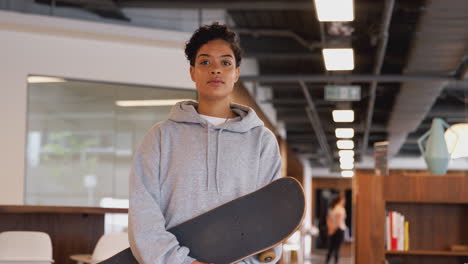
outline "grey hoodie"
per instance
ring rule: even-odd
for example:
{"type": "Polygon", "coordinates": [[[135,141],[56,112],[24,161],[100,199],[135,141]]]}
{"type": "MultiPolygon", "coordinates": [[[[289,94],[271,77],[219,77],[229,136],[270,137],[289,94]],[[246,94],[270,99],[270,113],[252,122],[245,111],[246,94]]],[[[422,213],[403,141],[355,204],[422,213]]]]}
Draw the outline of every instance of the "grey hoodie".
{"type": "MultiPolygon", "coordinates": [[[[280,177],[281,160],[277,142],[273,133],[265,127],[252,109],[238,104],[231,104],[231,110],[239,116],[215,127],[200,116],[196,109],[199,105],[191,100],[177,103],[172,109],[169,118],[154,125],[147,133],[134,156],[130,179],[129,238],[132,252],[140,263],[149,264],[188,264],[195,260],[189,256],[189,248],[180,246],[174,235],[166,230],[200,214],[257,189],[280,177]]],[[[281,254],[281,245],[274,248],[278,257],[270,263],[277,263],[281,254]]],[[[251,257],[240,263],[260,263],[255,257],[251,257]]]]}

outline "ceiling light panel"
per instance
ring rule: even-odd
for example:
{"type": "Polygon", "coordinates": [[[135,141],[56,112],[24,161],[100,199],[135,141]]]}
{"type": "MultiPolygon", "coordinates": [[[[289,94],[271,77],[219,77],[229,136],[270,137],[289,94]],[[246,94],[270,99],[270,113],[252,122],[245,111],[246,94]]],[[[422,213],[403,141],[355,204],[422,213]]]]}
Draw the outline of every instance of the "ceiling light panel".
{"type": "Polygon", "coordinates": [[[354,164],[352,163],[348,164],[340,164],[340,168],[343,170],[350,170],[354,169],[354,164]]]}
{"type": "Polygon", "coordinates": [[[353,177],[354,175],[354,171],[350,170],[345,170],[341,171],[341,176],[344,177],[353,177]]]}
{"type": "Polygon", "coordinates": [[[333,110],[332,113],[333,118],[334,122],[353,122],[354,120],[354,111],[352,110],[333,110]]]}
{"type": "Polygon", "coordinates": [[[339,140],[338,139],[337,144],[338,149],[353,149],[354,147],[354,142],[351,140],[339,140]]]}
{"type": "Polygon", "coordinates": [[[317,15],[317,19],[322,22],[339,21],[354,21],[354,7],[353,0],[315,0],[315,8],[317,15]]]}
{"type": "Polygon", "coordinates": [[[28,76],[27,79],[28,83],[50,83],[65,82],[65,80],[61,78],[52,77],[40,76],[28,76]]]}
{"type": "Polygon", "coordinates": [[[354,163],[354,157],[341,157],[340,159],[340,163],[344,164],[349,163],[354,163]]]}
{"type": "Polygon", "coordinates": [[[337,153],[339,153],[339,156],[340,158],[345,157],[354,157],[354,151],[352,150],[341,150],[337,153]]]}
{"type": "Polygon", "coordinates": [[[354,54],[353,49],[348,48],[344,49],[324,49],[322,50],[325,66],[328,71],[332,71],[353,70],[354,68],[354,54]]]}
{"type": "Polygon", "coordinates": [[[339,128],[335,129],[335,134],[337,138],[353,138],[354,136],[354,129],[350,128],[339,128]]]}

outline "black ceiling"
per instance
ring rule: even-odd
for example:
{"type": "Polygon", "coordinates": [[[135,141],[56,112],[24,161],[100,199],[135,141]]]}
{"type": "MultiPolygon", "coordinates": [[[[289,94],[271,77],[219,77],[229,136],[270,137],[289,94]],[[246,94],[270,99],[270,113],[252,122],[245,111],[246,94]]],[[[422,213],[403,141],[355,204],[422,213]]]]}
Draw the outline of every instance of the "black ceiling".
{"type": "MultiPolygon", "coordinates": [[[[380,0],[354,0],[355,20],[341,25],[352,29],[351,36],[335,35],[331,32],[332,23],[319,23],[316,17],[312,1],[294,0],[210,1],[178,0],[167,1],[115,0],[56,0],[54,4],[79,7],[107,18],[130,20],[120,10],[127,7],[154,8],[222,8],[227,10],[229,24],[240,34],[245,57],[256,58],[259,66],[259,76],[299,76],[318,75],[331,76],[354,75],[376,76],[375,71],[380,43],[387,36],[380,74],[396,76],[396,81],[376,82],[374,107],[369,111],[369,101],[372,97],[371,82],[328,81],[306,82],[307,89],[311,96],[333,158],[331,166],[323,157],[324,150],[305,110],[309,105],[298,81],[258,81],[261,86],[272,88],[273,97],[261,103],[272,103],[277,113],[278,120],[285,123],[288,144],[297,154],[307,154],[311,159],[313,166],[328,166],[336,168],[338,159],[334,129],[338,127],[351,127],[355,129],[354,143],[358,161],[362,156],[363,146],[366,145],[365,154],[372,154],[373,143],[395,138],[389,134],[395,124],[405,126],[403,121],[389,123],[395,112],[399,111],[398,96],[403,89],[411,95],[411,88],[407,83],[398,81],[398,76],[411,74],[425,77],[444,76],[450,79],[439,92],[435,92],[433,100],[417,101],[421,104],[429,104],[429,111],[414,121],[419,124],[415,130],[402,135],[404,140],[397,153],[403,156],[420,156],[415,142],[430,126],[432,118],[441,117],[450,123],[464,122],[468,119],[466,110],[468,87],[466,83],[467,73],[468,41],[468,3],[463,0],[445,1],[437,0],[380,0]],[[326,72],[321,53],[322,47],[331,47],[339,45],[353,47],[355,56],[355,70],[346,72],[326,72]],[[361,100],[345,104],[324,100],[324,85],[333,83],[361,85],[361,100]],[[341,107],[351,107],[355,112],[355,121],[349,125],[337,125],[332,121],[331,110],[341,107]],[[381,32],[386,10],[391,12],[388,32],[381,32]],[[370,111],[372,115],[370,126],[365,125],[370,111]],[[368,126],[369,130],[367,144],[364,136],[368,126]],[[394,2],[393,8],[387,4],[394,2]]],[[[52,1],[35,0],[39,3],[51,5],[52,1]]]]}
{"type": "MultiPolygon", "coordinates": [[[[321,37],[320,24],[317,20],[313,9],[306,10],[252,10],[228,11],[235,24],[242,32],[246,29],[259,32],[256,37],[254,33],[241,34],[242,45],[247,56],[256,57],[259,63],[261,75],[325,74],[320,42],[324,41],[326,46],[337,38],[327,33],[331,23],[323,23],[325,34],[321,37]],[[312,45],[317,42],[316,49],[310,49],[298,42],[295,38],[281,36],[262,36],[262,31],[281,30],[290,31],[312,45]],[[284,56],[274,56],[279,53],[284,56]]],[[[288,144],[298,153],[311,154],[322,154],[311,124],[304,110],[307,105],[304,95],[298,83],[278,83],[271,82],[262,84],[274,88],[272,102],[278,114],[278,119],[286,123],[288,144]]],[[[371,74],[374,65],[384,8],[384,1],[356,1],[355,20],[348,24],[354,29],[350,41],[355,53],[355,68],[351,74],[371,74]]],[[[396,1],[389,33],[390,35],[381,74],[401,74],[419,17],[424,8],[422,1],[396,1]]],[[[383,83],[377,85],[375,106],[368,146],[372,147],[374,142],[387,140],[386,128],[395,96],[399,92],[400,83],[383,83]]],[[[324,83],[307,84],[317,109],[327,137],[327,141],[334,154],[335,164],[337,164],[337,151],[334,131],[335,127],[351,127],[347,125],[335,125],[330,112],[336,108],[336,102],[324,101],[324,83]]],[[[358,151],[362,140],[369,96],[369,83],[353,83],[362,87],[362,100],[351,104],[356,116],[355,121],[352,126],[356,131],[354,139],[358,151]]],[[[313,159],[314,165],[323,166],[323,160],[313,159]]]]}

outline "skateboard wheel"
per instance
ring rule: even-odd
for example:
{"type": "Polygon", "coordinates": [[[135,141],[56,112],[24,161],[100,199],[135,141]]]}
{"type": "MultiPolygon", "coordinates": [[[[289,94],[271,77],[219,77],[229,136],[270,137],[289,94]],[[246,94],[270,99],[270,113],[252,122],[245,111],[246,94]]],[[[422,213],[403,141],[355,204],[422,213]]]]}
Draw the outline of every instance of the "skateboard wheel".
{"type": "Polygon", "coordinates": [[[275,259],[276,257],[276,255],[273,249],[269,249],[271,250],[268,250],[259,254],[258,256],[258,260],[263,263],[267,263],[275,259]]]}

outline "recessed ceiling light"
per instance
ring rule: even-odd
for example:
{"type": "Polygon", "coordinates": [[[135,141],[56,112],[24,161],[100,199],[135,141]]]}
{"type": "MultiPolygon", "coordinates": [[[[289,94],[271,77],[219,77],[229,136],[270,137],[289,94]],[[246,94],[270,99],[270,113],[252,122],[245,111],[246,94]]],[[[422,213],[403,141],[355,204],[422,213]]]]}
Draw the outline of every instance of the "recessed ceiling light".
{"type": "Polygon", "coordinates": [[[354,163],[354,157],[341,157],[340,159],[340,163],[344,164],[347,163],[354,163]]]}
{"type": "Polygon", "coordinates": [[[354,171],[350,170],[345,170],[341,171],[341,176],[344,177],[353,177],[354,175],[354,171]]]}
{"type": "Polygon", "coordinates": [[[354,111],[352,110],[333,110],[332,113],[333,118],[334,122],[353,122],[354,120],[354,111]]]}
{"type": "Polygon", "coordinates": [[[353,149],[354,147],[354,142],[351,140],[339,140],[338,139],[337,144],[338,149],[353,149]]]}
{"type": "Polygon", "coordinates": [[[354,11],[353,0],[315,0],[315,8],[317,13],[317,17],[319,21],[354,21],[354,11]]]}
{"type": "Polygon", "coordinates": [[[350,70],[354,70],[354,54],[353,49],[349,48],[343,49],[322,49],[323,56],[325,64],[326,69],[329,71],[350,70]]]}
{"type": "Polygon", "coordinates": [[[52,83],[61,82],[65,82],[65,80],[61,78],[50,77],[42,76],[28,76],[27,79],[28,83],[52,83]]]}
{"type": "Polygon", "coordinates": [[[181,101],[189,100],[191,99],[167,99],[163,100],[125,100],[117,101],[114,103],[118,106],[125,107],[133,107],[154,106],[171,106],[181,101]]]}
{"type": "Polygon", "coordinates": [[[350,170],[354,168],[354,164],[352,163],[346,163],[344,164],[340,164],[340,168],[343,170],[350,170]]]}
{"type": "Polygon", "coordinates": [[[335,134],[337,138],[353,138],[354,136],[354,129],[352,128],[339,128],[335,129],[335,134]]]}
{"type": "Polygon", "coordinates": [[[339,153],[339,157],[354,157],[354,150],[341,150],[337,153],[339,153]]]}

